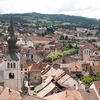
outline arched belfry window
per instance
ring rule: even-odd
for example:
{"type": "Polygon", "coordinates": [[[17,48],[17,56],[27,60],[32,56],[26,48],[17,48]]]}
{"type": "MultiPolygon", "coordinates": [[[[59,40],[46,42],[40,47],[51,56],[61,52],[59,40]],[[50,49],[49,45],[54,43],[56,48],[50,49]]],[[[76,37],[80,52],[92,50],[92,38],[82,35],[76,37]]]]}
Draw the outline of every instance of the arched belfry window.
{"type": "Polygon", "coordinates": [[[9,79],[14,79],[14,73],[9,73],[9,79]]]}
{"type": "Polygon", "coordinates": [[[7,67],[10,68],[10,64],[8,63],[7,62],[7,67]]]}
{"type": "Polygon", "coordinates": [[[13,68],[16,68],[16,64],[14,62],[13,64],[13,68]]]}
{"type": "Polygon", "coordinates": [[[11,64],[11,68],[13,68],[12,62],[11,64]]]}

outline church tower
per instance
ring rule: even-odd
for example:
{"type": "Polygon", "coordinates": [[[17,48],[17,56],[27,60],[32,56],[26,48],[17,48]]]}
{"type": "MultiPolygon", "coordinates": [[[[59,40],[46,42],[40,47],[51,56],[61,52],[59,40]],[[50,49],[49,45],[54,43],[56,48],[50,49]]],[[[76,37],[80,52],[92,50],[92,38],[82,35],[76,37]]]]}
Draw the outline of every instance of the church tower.
{"type": "Polygon", "coordinates": [[[8,33],[10,33],[6,36],[6,40],[8,44],[8,50],[6,54],[5,53],[4,62],[4,86],[9,87],[11,89],[18,90],[16,91],[21,91],[21,76],[20,61],[20,54],[18,53],[16,53],[16,46],[17,38],[14,34],[14,31],[13,18],[11,14],[10,25],[8,28],[8,33]]]}

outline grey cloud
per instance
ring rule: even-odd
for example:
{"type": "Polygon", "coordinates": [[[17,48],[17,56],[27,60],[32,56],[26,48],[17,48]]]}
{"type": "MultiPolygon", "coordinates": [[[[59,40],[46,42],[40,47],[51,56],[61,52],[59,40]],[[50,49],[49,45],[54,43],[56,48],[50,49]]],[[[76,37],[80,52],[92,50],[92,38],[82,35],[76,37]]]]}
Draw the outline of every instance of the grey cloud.
{"type": "Polygon", "coordinates": [[[71,8],[73,7],[67,8],[68,7],[63,7],[58,9],[52,10],[57,13],[66,12],[70,12],[68,11],[72,12],[76,12],[80,11],[78,12],[83,11],[88,11],[86,12],[91,11],[100,10],[100,7],[92,7],[80,8],[73,8],[75,7],[71,8]]]}

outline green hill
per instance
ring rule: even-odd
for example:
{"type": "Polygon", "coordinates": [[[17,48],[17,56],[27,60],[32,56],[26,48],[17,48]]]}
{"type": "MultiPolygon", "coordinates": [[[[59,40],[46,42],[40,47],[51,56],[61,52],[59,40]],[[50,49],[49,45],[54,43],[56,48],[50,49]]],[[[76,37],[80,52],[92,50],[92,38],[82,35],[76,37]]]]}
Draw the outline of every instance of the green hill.
{"type": "MultiPolygon", "coordinates": [[[[12,15],[14,16],[14,21],[15,23],[28,24],[36,24],[38,20],[39,25],[60,25],[64,26],[67,25],[71,26],[69,25],[78,26],[87,27],[96,26],[98,25],[98,21],[96,19],[83,17],[77,16],[72,16],[60,14],[47,14],[33,13],[26,13],[22,14],[16,14],[12,15]]],[[[2,23],[9,22],[10,16],[10,14],[0,14],[0,22],[2,23]]]]}

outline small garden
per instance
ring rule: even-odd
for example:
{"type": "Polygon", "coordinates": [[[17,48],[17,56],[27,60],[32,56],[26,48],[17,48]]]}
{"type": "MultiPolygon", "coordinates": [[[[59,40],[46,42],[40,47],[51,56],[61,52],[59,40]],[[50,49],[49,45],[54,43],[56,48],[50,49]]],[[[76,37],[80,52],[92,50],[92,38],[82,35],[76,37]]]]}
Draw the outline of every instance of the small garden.
{"type": "Polygon", "coordinates": [[[52,54],[53,55],[47,56],[44,60],[44,62],[49,63],[51,63],[56,60],[59,59],[64,56],[65,57],[70,56],[76,54],[77,54],[77,49],[73,47],[72,48],[68,48],[61,52],[57,52],[52,54]]]}
{"type": "Polygon", "coordinates": [[[90,76],[84,77],[80,79],[84,84],[88,86],[91,85],[92,82],[95,81],[100,81],[100,72],[97,72],[95,76],[90,76]]]}

